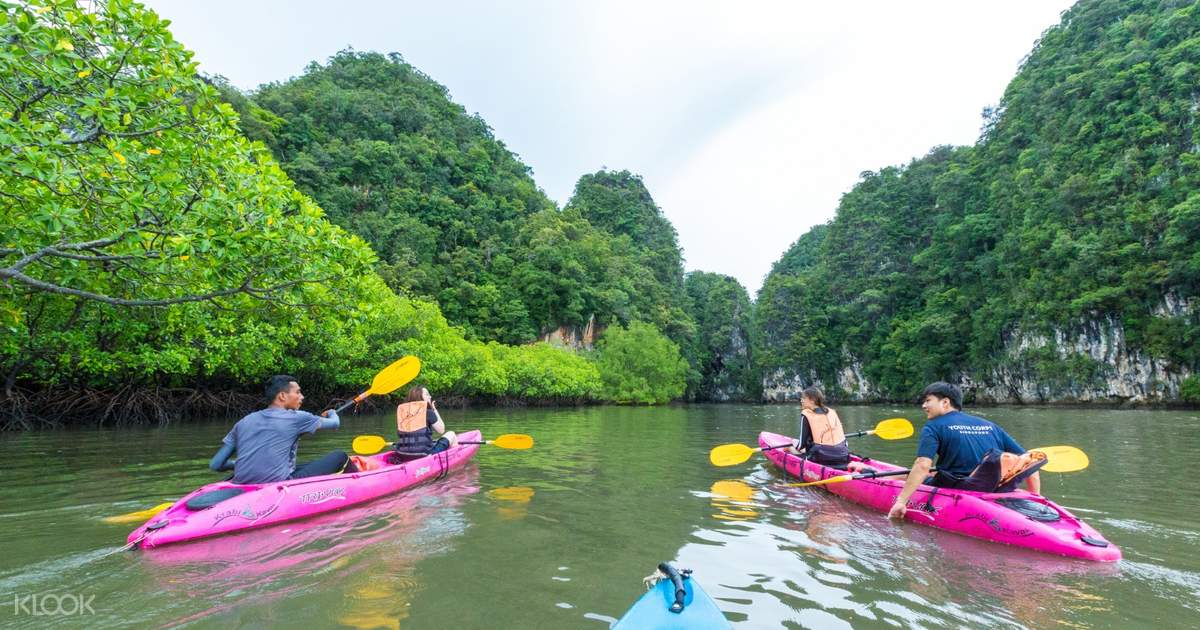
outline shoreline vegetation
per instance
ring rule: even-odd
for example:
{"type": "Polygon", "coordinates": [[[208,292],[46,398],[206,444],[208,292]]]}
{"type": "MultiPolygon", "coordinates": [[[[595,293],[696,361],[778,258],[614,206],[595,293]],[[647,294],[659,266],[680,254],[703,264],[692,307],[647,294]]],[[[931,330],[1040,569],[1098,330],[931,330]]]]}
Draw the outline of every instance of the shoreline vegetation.
{"type": "MultiPolygon", "coordinates": [[[[69,427],[112,428],[153,425],[161,426],[190,421],[232,421],[264,406],[261,395],[241,390],[211,391],[182,388],[127,388],[116,391],[107,390],[37,391],[14,390],[11,396],[0,401],[5,409],[26,411],[22,413],[8,412],[0,418],[0,432],[61,429],[69,427]]],[[[611,405],[615,403],[591,398],[545,398],[537,399],[497,396],[474,397],[448,396],[439,399],[439,406],[446,408],[512,408],[531,407],[562,408],[611,405]]],[[[966,405],[976,409],[1015,408],[1169,409],[1176,410],[1200,409],[1195,403],[1176,401],[1146,403],[1112,402],[1041,401],[1020,403],[975,402],[966,405]]],[[[365,401],[350,414],[390,414],[398,398],[383,396],[365,401]]],[[[919,415],[919,408],[910,400],[875,400],[871,401],[838,401],[838,407],[884,406],[911,407],[919,415]]],[[[329,401],[312,411],[333,407],[350,400],[317,392],[309,396],[310,400],[329,401]]],[[[737,404],[796,405],[795,401],[701,401],[702,404],[737,404]]],[[[667,404],[697,404],[684,401],[673,401],[667,404]]]]}
{"type": "Polygon", "coordinates": [[[907,165],[870,171],[840,200],[833,220],[802,235],[774,266],[754,300],[733,277],[685,269],[677,234],[638,175],[620,169],[583,174],[562,209],[539,188],[529,168],[440,85],[396,54],[343,51],[296,77],[242,93],[219,76],[206,77],[156,13],[130,0],[0,2],[0,430],[63,426],[159,423],[244,413],[257,405],[256,386],[272,373],[291,373],[313,394],[357,392],[379,366],[408,353],[422,358],[424,384],[463,405],[660,404],[671,402],[765,402],[820,383],[838,404],[910,400],[928,381],[964,382],[968,401],[1039,400],[1054,405],[1185,407],[1200,403],[1200,159],[1195,85],[1200,84],[1200,8],[1159,2],[1082,0],[1043,34],[996,106],[986,111],[980,141],[969,147],[938,147],[907,165]]]}

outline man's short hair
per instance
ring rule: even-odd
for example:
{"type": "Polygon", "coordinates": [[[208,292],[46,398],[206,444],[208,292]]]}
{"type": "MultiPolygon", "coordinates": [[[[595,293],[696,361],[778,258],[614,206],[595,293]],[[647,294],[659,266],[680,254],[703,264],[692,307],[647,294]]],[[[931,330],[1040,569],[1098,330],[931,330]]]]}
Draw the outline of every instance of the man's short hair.
{"type": "Polygon", "coordinates": [[[279,392],[288,391],[292,382],[296,382],[296,378],[289,375],[274,375],[269,378],[265,388],[265,392],[268,402],[273,402],[279,392]]]}
{"type": "Polygon", "coordinates": [[[942,381],[938,381],[927,386],[924,390],[921,397],[922,401],[928,396],[932,395],[938,398],[945,399],[949,399],[953,408],[961,410],[962,398],[962,391],[958,386],[942,381]]]}

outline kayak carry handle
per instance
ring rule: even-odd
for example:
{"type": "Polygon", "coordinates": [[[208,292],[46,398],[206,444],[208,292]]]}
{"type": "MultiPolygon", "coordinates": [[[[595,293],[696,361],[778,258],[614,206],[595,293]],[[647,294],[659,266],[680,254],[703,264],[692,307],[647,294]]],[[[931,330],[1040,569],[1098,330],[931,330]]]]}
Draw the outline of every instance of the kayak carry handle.
{"type": "Polygon", "coordinates": [[[685,607],[685,602],[686,590],[683,584],[683,579],[689,571],[685,570],[683,575],[667,562],[664,561],[658,565],[658,569],[671,580],[674,586],[675,601],[669,606],[669,611],[677,614],[682,612],[685,607]]]}

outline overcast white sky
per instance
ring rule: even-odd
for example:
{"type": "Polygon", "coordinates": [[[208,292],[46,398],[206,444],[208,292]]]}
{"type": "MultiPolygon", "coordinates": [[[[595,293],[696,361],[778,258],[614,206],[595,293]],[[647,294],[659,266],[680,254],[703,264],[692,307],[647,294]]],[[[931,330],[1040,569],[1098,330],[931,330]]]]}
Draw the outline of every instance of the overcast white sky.
{"type": "Polygon", "coordinates": [[[397,53],[447,88],[456,102],[481,115],[505,144],[533,168],[535,180],[560,206],[566,203],[579,176],[603,168],[637,172],[679,233],[687,268],[736,276],[754,296],[772,263],[807,229],[833,217],[839,197],[858,181],[860,172],[906,162],[940,144],[972,144],[979,135],[982,108],[995,103],[1036,40],[1072,3],[1064,0],[819,2],[683,1],[673,2],[510,0],[499,2],[337,2],[301,0],[150,0],[147,4],[169,20],[175,37],[195,53],[203,72],[222,75],[244,90],[297,76],[310,61],[323,61],[342,48],[397,53]]]}

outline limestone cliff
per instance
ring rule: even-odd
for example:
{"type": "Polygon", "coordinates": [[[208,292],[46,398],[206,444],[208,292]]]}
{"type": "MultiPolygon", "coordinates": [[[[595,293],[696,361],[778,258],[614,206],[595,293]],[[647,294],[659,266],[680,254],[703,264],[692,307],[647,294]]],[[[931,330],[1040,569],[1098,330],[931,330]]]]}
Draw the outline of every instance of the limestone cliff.
{"type": "MultiPolygon", "coordinates": [[[[967,399],[985,403],[1067,403],[1148,404],[1179,401],[1182,382],[1194,373],[1188,367],[1151,354],[1128,343],[1124,324],[1113,316],[1076,321],[1042,334],[1015,329],[1005,336],[1004,348],[996,365],[985,370],[950,375],[963,389],[967,399]]],[[[799,374],[777,369],[763,378],[763,400],[770,402],[795,401],[804,387],[814,383],[840,396],[845,401],[870,402],[883,400],[878,389],[864,373],[862,365],[847,353],[845,361],[834,382],[824,383],[812,372],[799,374]]],[[[1168,293],[1153,311],[1153,317],[1194,319],[1200,315],[1198,299],[1187,301],[1168,293]]]]}

